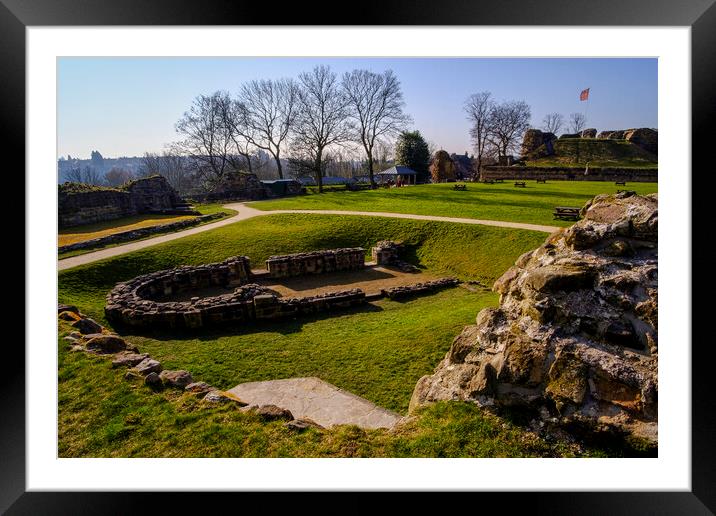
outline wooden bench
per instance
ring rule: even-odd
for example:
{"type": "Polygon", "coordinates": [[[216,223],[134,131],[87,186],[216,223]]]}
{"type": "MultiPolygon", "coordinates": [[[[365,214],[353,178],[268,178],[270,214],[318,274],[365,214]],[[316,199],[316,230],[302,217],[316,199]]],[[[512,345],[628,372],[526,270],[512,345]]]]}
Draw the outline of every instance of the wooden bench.
{"type": "Polygon", "coordinates": [[[580,216],[580,207],[569,207],[559,206],[554,209],[553,217],[556,219],[567,220],[579,220],[580,216]]]}
{"type": "Polygon", "coordinates": [[[455,184],[453,187],[454,190],[458,190],[462,191],[466,190],[466,185],[464,184],[455,184]]]}
{"type": "Polygon", "coordinates": [[[514,183],[515,188],[516,187],[526,187],[526,182],[522,181],[518,181],[514,183]]]}
{"type": "Polygon", "coordinates": [[[536,183],[542,183],[546,184],[546,179],[538,179],[537,178],[536,183]]]}
{"type": "Polygon", "coordinates": [[[626,186],[626,182],[624,181],[616,181],[615,184],[616,185],[626,186]]]}

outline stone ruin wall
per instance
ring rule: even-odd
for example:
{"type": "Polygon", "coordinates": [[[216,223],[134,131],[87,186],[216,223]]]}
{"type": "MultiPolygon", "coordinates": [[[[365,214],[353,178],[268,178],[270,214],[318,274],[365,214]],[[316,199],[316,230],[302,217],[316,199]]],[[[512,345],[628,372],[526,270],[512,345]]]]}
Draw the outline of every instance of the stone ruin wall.
{"type": "Polygon", "coordinates": [[[133,203],[131,193],[117,190],[97,190],[87,192],[68,194],[60,193],[58,197],[58,219],[59,227],[68,227],[106,221],[137,214],[137,210],[133,203]]]}
{"type": "MultiPolygon", "coordinates": [[[[276,319],[318,313],[360,305],[366,302],[365,293],[359,289],[347,290],[303,298],[280,298],[270,289],[250,282],[256,275],[252,273],[249,258],[244,256],[236,256],[222,262],[198,266],[184,266],[139,276],[129,281],[117,284],[107,297],[105,315],[113,325],[136,328],[177,329],[194,329],[219,326],[229,323],[242,323],[254,320],[276,319]],[[204,288],[238,286],[232,293],[204,298],[194,297],[189,301],[165,301],[168,297],[204,288]]],[[[362,268],[363,252],[362,248],[355,248],[273,257],[280,263],[311,265],[325,264],[321,272],[332,270],[353,270],[357,268],[355,257],[359,251],[362,268]],[[325,262],[319,257],[329,257],[325,262]],[[337,258],[332,262],[330,256],[337,258]]]]}
{"type": "Polygon", "coordinates": [[[584,174],[585,169],[565,167],[513,167],[487,166],[482,169],[481,179],[496,179],[535,180],[539,179],[552,180],[599,181],[652,182],[658,182],[658,168],[613,168],[589,167],[588,174],[584,174]]]}
{"type": "Polygon", "coordinates": [[[344,248],[269,257],[266,261],[266,267],[270,278],[283,278],[307,275],[360,270],[365,267],[364,257],[366,251],[362,248],[344,248]]]}
{"type": "MultiPolygon", "coordinates": [[[[368,300],[362,289],[350,289],[301,298],[282,298],[275,292],[252,281],[258,278],[285,278],[306,275],[359,270],[365,268],[364,249],[357,247],[269,257],[266,272],[252,272],[249,257],[237,255],[222,262],[197,266],[184,266],[146,274],[116,285],[106,298],[105,313],[108,321],[119,327],[154,329],[198,329],[261,320],[271,320],[322,313],[365,304],[368,300]],[[171,301],[173,296],[212,287],[236,287],[233,292],[211,297],[191,297],[190,301],[171,301]]],[[[380,296],[396,299],[418,295],[457,285],[459,281],[451,277],[383,290],[380,296]]],[[[394,267],[403,264],[398,258],[399,242],[381,241],[372,250],[374,256],[382,256],[377,262],[394,267]]]]}
{"type": "Polygon", "coordinates": [[[182,200],[163,176],[153,176],[131,182],[123,189],[95,189],[79,192],[66,192],[61,189],[58,194],[58,222],[60,228],[96,223],[144,213],[157,213],[195,215],[200,213],[190,210],[174,211],[183,204],[182,200]]]}

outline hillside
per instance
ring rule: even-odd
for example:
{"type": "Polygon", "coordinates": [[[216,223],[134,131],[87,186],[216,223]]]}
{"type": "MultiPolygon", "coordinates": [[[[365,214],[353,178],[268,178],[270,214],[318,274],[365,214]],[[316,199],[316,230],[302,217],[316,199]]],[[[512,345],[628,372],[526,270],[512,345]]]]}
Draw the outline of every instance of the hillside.
{"type": "Polygon", "coordinates": [[[537,150],[530,154],[531,159],[526,160],[526,166],[554,167],[559,166],[567,166],[584,167],[588,162],[591,167],[612,167],[645,168],[657,167],[658,163],[657,156],[626,140],[591,138],[562,138],[552,142],[555,154],[547,156],[547,150],[545,145],[540,146],[537,150]]]}

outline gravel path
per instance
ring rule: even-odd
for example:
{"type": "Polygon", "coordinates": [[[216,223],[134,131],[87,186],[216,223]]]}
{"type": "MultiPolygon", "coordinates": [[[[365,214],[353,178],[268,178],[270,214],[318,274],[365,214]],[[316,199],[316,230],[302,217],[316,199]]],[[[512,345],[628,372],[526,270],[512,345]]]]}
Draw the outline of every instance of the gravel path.
{"type": "Polygon", "coordinates": [[[64,259],[58,260],[58,270],[63,270],[104,259],[124,254],[199,233],[259,216],[287,213],[333,215],[343,215],[374,216],[407,219],[437,221],[456,223],[472,224],[521,229],[551,233],[561,228],[554,226],[538,225],[525,223],[464,218],[382,212],[372,212],[329,210],[277,210],[265,211],[256,209],[241,203],[230,203],[223,207],[238,211],[236,215],[211,223],[185,230],[100,250],[64,259]]]}

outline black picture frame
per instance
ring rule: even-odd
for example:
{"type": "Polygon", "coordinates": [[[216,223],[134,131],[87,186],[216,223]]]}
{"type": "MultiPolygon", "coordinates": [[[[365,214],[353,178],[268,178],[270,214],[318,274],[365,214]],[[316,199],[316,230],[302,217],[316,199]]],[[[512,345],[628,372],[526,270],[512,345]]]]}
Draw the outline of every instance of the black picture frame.
{"type": "MultiPolygon", "coordinates": [[[[319,3],[289,3],[269,12],[263,3],[232,0],[92,0],[0,0],[0,72],[2,76],[1,119],[6,130],[5,149],[21,159],[18,170],[24,170],[25,98],[25,29],[30,26],[146,25],[400,25],[687,26],[691,27],[692,91],[692,163],[699,181],[692,180],[692,237],[710,235],[709,195],[713,181],[712,151],[716,116],[716,9],[715,0],[605,0],[589,2],[582,0],[552,0],[548,1],[504,0],[497,2],[444,0],[438,4],[425,0],[406,1],[390,0],[355,7],[350,15],[317,21],[317,13],[338,13],[337,4],[319,3]]],[[[716,426],[714,395],[708,379],[712,376],[713,339],[708,330],[710,304],[699,302],[699,292],[709,292],[714,280],[706,269],[708,246],[692,246],[692,278],[699,279],[699,290],[692,289],[692,327],[692,490],[688,492],[617,492],[563,493],[547,492],[509,493],[509,509],[523,506],[531,512],[582,514],[712,514],[716,509],[716,455],[714,449],[716,426]]],[[[6,346],[3,352],[11,354],[5,362],[15,364],[0,375],[2,414],[0,428],[0,510],[9,514],[106,513],[122,514],[159,507],[165,512],[186,505],[186,496],[177,492],[151,496],[146,493],[75,493],[25,492],[25,353],[20,345],[6,346]]],[[[478,493],[479,501],[495,501],[502,506],[505,502],[504,493],[478,493]]],[[[216,493],[196,494],[211,499],[212,507],[217,507],[216,493]]]]}

